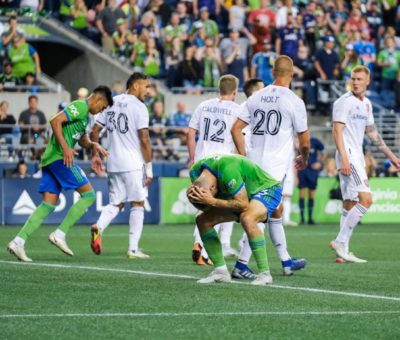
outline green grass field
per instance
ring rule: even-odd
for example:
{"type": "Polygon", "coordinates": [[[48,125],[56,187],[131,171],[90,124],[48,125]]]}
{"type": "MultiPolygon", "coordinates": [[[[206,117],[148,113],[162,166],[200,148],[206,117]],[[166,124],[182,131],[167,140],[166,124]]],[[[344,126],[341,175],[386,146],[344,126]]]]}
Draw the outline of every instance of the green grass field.
{"type": "MultiPolygon", "coordinates": [[[[368,260],[368,264],[335,264],[333,252],[328,249],[328,243],[336,234],[336,226],[301,227],[286,229],[290,253],[294,256],[306,257],[309,262],[307,268],[291,277],[284,277],[275,251],[268,240],[268,253],[274,282],[272,286],[258,287],[243,283],[204,285],[197,284],[196,279],[206,276],[212,267],[199,267],[191,263],[192,226],[145,226],[141,247],[151,256],[151,260],[129,260],[125,257],[128,243],[128,226],[111,226],[104,236],[104,253],[100,256],[93,255],[89,247],[89,228],[76,226],[69,235],[68,242],[76,255],[70,258],[48,243],[47,236],[54,228],[43,227],[34,234],[26,247],[28,255],[35,261],[31,264],[20,264],[4,248],[17,232],[18,227],[0,227],[0,339],[245,339],[400,339],[400,264],[399,253],[400,227],[396,225],[360,225],[355,232],[351,247],[355,254],[368,260]]],[[[241,234],[240,227],[236,225],[233,240],[235,246],[241,234]]],[[[229,259],[228,266],[232,268],[234,261],[229,259]]]]}

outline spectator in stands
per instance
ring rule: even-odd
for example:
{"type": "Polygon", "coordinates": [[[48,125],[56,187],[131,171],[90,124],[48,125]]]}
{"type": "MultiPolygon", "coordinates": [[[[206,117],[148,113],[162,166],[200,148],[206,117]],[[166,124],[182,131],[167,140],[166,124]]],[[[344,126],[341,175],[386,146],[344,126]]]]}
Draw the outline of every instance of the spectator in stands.
{"type": "Polygon", "coordinates": [[[220,1],[216,0],[193,0],[193,13],[195,17],[202,16],[202,11],[207,8],[208,15],[212,17],[212,18],[216,18],[220,13],[220,1]]]}
{"type": "Polygon", "coordinates": [[[343,79],[347,81],[348,80],[350,80],[351,76],[351,71],[355,66],[359,65],[363,65],[363,60],[359,57],[352,44],[347,44],[346,46],[345,55],[341,63],[341,67],[343,74],[343,79]]]}
{"type": "Polygon", "coordinates": [[[328,158],[325,164],[324,168],[320,173],[320,177],[335,177],[338,175],[338,171],[336,165],[336,160],[333,158],[328,158]]]}
{"type": "Polygon", "coordinates": [[[5,100],[0,102],[0,139],[4,138],[8,144],[12,144],[13,134],[13,127],[11,126],[3,126],[6,125],[15,125],[16,121],[13,115],[9,114],[9,103],[5,100]]]}
{"type": "MultiPolygon", "coordinates": [[[[213,37],[215,46],[218,46],[219,42],[219,30],[217,25],[215,21],[211,19],[210,18],[210,12],[212,9],[205,6],[204,6],[200,8],[200,22],[202,23],[205,34],[208,37],[213,37]]],[[[213,2],[213,0],[210,1],[213,2]]],[[[195,9],[195,4],[194,7],[195,9]]]]}
{"type": "Polygon", "coordinates": [[[298,13],[298,8],[295,6],[293,6],[293,0],[285,0],[283,1],[284,5],[277,11],[276,20],[276,28],[279,29],[286,27],[288,25],[289,21],[288,22],[289,17],[291,17],[293,22],[298,13]]]}
{"type": "Polygon", "coordinates": [[[144,67],[144,71],[143,73],[148,76],[154,77],[158,77],[160,74],[160,70],[161,60],[159,52],[157,48],[156,41],[154,38],[149,38],[147,41],[145,54],[143,58],[144,67]]]}
{"type": "Polygon", "coordinates": [[[9,26],[8,31],[4,32],[3,33],[1,37],[2,39],[2,43],[3,47],[6,52],[7,53],[12,44],[13,39],[16,34],[17,34],[18,30],[18,21],[16,16],[15,15],[11,15],[8,20],[8,24],[9,26]]]}
{"type": "Polygon", "coordinates": [[[371,1],[369,4],[369,9],[366,14],[367,21],[368,21],[370,29],[370,33],[372,41],[375,42],[377,41],[378,37],[382,36],[384,32],[383,19],[383,17],[378,4],[377,1],[371,1]]]}
{"type": "Polygon", "coordinates": [[[127,22],[124,18],[119,18],[116,23],[117,25],[117,31],[113,33],[112,37],[114,44],[114,52],[119,58],[123,62],[129,58],[132,52],[131,50],[133,45],[137,42],[137,36],[136,31],[132,33],[128,28],[127,22]]]}
{"type": "Polygon", "coordinates": [[[168,24],[171,14],[172,10],[170,6],[163,1],[165,0],[150,0],[150,2],[146,8],[145,11],[151,11],[155,16],[158,26],[163,27],[164,27],[168,24]]]}
{"type": "Polygon", "coordinates": [[[111,88],[112,94],[113,97],[123,93],[125,92],[123,83],[119,80],[115,80],[117,81],[114,81],[111,88]]]}
{"type": "Polygon", "coordinates": [[[176,87],[180,85],[180,82],[178,78],[178,72],[179,64],[183,59],[183,53],[181,47],[181,42],[179,37],[172,38],[172,47],[170,51],[169,51],[167,55],[165,65],[166,63],[166,70],[167,78],[166,83],[168,88],[176,87]]]}
{"type": "Polygon", "coordinates": [[[194,57],[195,51],[194,46],[189,46],[185,49],[184,58],[179,65],[179,75],[182,80],[184,89],[185,89],[187,94],[200,94],[202,89],[201,82],[203,78],[203,71],[201,65],[194,57]]]}
{"type": "Polygon", "coordinates": [[[181,41],[181,47],[185,46],[184,45],[183,43],[188,39],[188,36],[183,25],[180,24],[179,15],[177,12],[173,12],[170,19],[170,24],[165,27],[163,31],[163,36],[164,46],[163,46],[167,53],[171,50],[172,46],[172,42],[173,38],[178,37],[181,41]]]}
{"type": "Polygon", "coordinates": [[[147,35],[158,39],[159,38],[161,37],[160,27],[157,21],[157,19],[155,15],[152,11],[146,11],[142,16],[140,21],[137,26],[137,29],[139,36],[147,31],[147,35]]]}
{"type": "Polygon", "coordinates": [[[177,106],[177,110],[171,117],[168,123],[169,126],[171,126],[175,128],[173,131],[172,137],[179,138],[181,142],[181,145],[186,145],[187,143],[187,136],[189,123],[191,118],[191,114],[186,112],[186,107],[184,102],[182,101],[178,101],[177,106]]]}
{"type": "Polygon", "coordinates": [[[153,107],[155,102],[159,101],[160,102],[164,105],[164,98],[163,94],[158,91],[157,84],[152,82],[149,86],[148,90],[148,94],[145,101],[146,106],[148,109],[151,118],[154,114],[153,107]]]}
{"type": "Polygon", "coordinates": [[[179,16],[179,23],[184,29],[187,34],[190,34],[192,31],[193,20],[192,16],[188,14],[187,7],[186,3],[182,1],[177,4],[177,12],[179,16]]]}
{"type": "Polygon", "coordinates": [[[21,84],[21,80],[13,74],[13,72],[12,63],[8,60],[7,59],[4,63],[3,69],[3,73],[0,73],[0,91],[6,90],[7,91],[12,91],[16,86],[21,84]]]}
{"type": "Polygon", "coordinates": [[[108,4],[104,9],[99,12],[96,18],[96,24],[98,29],[102,36],[102,45],[107,51],[112,52],[114,48],[114,44],[113,41],[112,36],[117,29],[117,25],[116,24],[117,20],[121,18],[125,19],[125,14],[116,4],[116,0],[108,0],[108,4]]]}
{"type": "Polygon", "coordinates": [[[274,79],[272,74],[272,70],[276,57],[277,59],[277,55],[272,49],[272,45],[270,40],[264,40],[263,45],[263,50],[254,54],[252,58],[251,65],[251,78],[258,78],[263,80],[265,86],[266,86],[272,83],[274,79]]]}
{"type": "Polygon", "coordinates": [[[20,4],[20,8],[29,8],[34,11],[41,11],[43,8],[44,4],[44,0],[21,0],[20,4]]]}
{"type": "Polygon", "coordinates": [[[275,44],[275,50],[278,55],[282,54],[290,57],[293,59],[297,57],[298,52],[298,48],[304,44],[304,33],[303,29],[301,29],[295,26],[294,18],[289,11],[287,19],[287,25],[283,27],[278,31],[277,38],[275,44]]]}
{"type": "Polygon", "coordinates": [[[8,56],[13,66],[13,74],[17,77],[23,79],[27,73],[31,72],[36,75],[41,73],[40,60],[39,55],[35,49],[31,45],[26,42],[24,37],[22,33],[17,32],[13,37],[12,45],[8,52],[8,56]]]}
{"type": "MultiPolygon", "coordinates": [[[[205,42],[207,38],[204,27],[203,23],[200,21],[196,21],[193,25],[193,31],[191,36],[190,39],[191,44],[197,47],[197,48],[201,48],[205,46],[205,42]]],[[[208,37],[212,39],[214,38],[210,37],[208,37]]]]}
{"type": "Polygon", "coordinates": [[[315,13],[316,20],[315,33],[315,46],[316,50],[323,48],[324,44],[324,37],[329,36],[333,33],[326,20],[325,21],[325,16],[323,12],[321,10],[317,10],[315,13]]]}
{"type": "Polygon", "coordinates": [[[365,154],[364,159],[365,157],[365,167],[367,175],[368,178],[375,177],[377,176],[378,164],[378,162],[370,151],[367,151],[365,154]]]}
{"type": "Polygon", "coordinates": [[[385,48],[379,52],[378,59],[378,65],[382,68],[381,75],[381,90],[383,91],[387,90],[392,91],[394,90],[394,86],[396,82],[397,73],[400,68],[400,51],[395,49],[395,42],[394,38],[390,36],[385,36],[385,48]]]}
{"type": "Polygon", "coordinates": [[[16,178],[21,179],[29,178],[32,176],[28,173],[28,169],[27,165],[24,160],[20,160],[17,164],[17,166],[12,175],[12,178],[16,178]]]}
{"type": "Polygon", "coordinates": [[[59,19],[65,23],[68,24],[71,20],[72,19],[71,12],[71,8],[74,2],[74,0],[60,0],[59,13],[59,19]]]}
{"type": "Polygon", "coordinates": [[[202,60],[203,70],[203,81],[202,83],[204,87],[209,88],[217,88],[218,86],[222,67],[221,60],[218,55],[216,56],[214,52],[214,48],[212,42],[208,41],[208,45],[205,46],[205,54],[202,60]]]}
{"type": "Polygon", "coordinates": [[[136,0],[128,0],[126,3],[121,6],[121,8],[125,14],[127,18],[128,29],[132,30],[136,29],[136,25],[138,20],[141,13],[140,9],[138,5],[138,1],[136,0]]]}
{"type": "Polygon", "coordinates": [[[233,4],[231,8],[229,10],[229,29],[232,29],[240,31],[244,28],[246,20],[246,7],[243,0],[233,0],[233,4]]]}
{"type": "Polygon", "coordinates": [[[259,52],[262,51],[263,43],[266,40],[271,40],[272,36],[272,31],[274,30],[275,22],[275,12],[269,8],[270,6],[270,0],[260,0],[259,8],[252,10],[251,11],[248,17],[248,22],[252,27],[252,33],[257,40],[255,48],[255,52],[259,52]]]}
{"type": "Polygon", "coordinates": [[[311,54],[313,56],[316,50],[315,41],[315,35],[316,19],[315,15],[316,9],[316,4],[314,1],[310,1],[307,5],[305,10],[302,15],[303,15],[303,22],[305,33],[305,41],[306,45],[310,48],[311,54]]]}
{"type": "Polygon", "coordinates": [[[334,49],[335,43],[335,38],[331,35],[324,37],[324,48],[318,51],[316,55],[316,59],[314,64],[319,76],[323,80],[330,80],[337,79],[339,76],[340,66],[339,61],[339,57],[334,49]]]}
{"type": "Polygon", "coordinates": [[[74,2],[72,6],[71,7],[71,14],[72,20],[70,24],[72,28],[76,30],[80,33],[86,36],[88,35],[88,11],[86,6],[84,0],[74,0],[74,2]]]}
{"type": "Polygon", "coordinates": [[[374,65],[376,61],[376,48],[374,44],[370,40],[369,31],[366,29],[364,29],[359,33],[355,35],[360,37],[359,38],[354,45],[354,49],[359,58],[361,58],[363,65],[367,66],[370,70],[372,79],[373,75],[374,65]]]}
{"type": "Polygon", "coordinates": [[[28,99],[28,109],[21,112],[18,121],[18,123],[22,133],[21,138],[21,144],[35,144],[36,141],[46,130],[47,119],[44,113],[38,109],[38,97],[35,95],[30,95],[28,99]]]}
{"type": "Polygon", "coordinates": [[[26,87],[26,92],[36,93],[40,92],[40,89],[37,82],[34,74],[30,72],[28,72],[25,76],[24,80],[24,84],[27,88],[26,87]]]}

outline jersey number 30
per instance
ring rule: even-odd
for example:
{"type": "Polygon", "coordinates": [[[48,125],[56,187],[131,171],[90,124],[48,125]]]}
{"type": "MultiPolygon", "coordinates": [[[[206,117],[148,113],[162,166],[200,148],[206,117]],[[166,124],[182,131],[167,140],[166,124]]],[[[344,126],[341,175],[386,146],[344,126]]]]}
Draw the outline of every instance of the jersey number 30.
{"type": "Polygon", "coordinates": [[[116,115],[114,111],[109,111],[108,113],[107,111],[109,126],[108,124],[108,129],[111,133],[114,129],[119,131],[122,134],[128,133],[129,129],[128,122],[128,118],[126,114],[124,113],[119,113],[118,117],[116,119],[115,117],[116,115]]]}
{"type": "Polygon", "coordinates": [[[266,115],[265,111],[259,109],[254,112],[254,118],[258,120],[253,129],[252,133],[255,135],[265,135],[263,134],[276,135],[279,131],[282,120],[282,116],[280,112],[275,110],[270,110],[266,115]]]}
{"type": "Polygon", "coordinates": [[[224,135],[223,135],[226,129],[226,124],[223,120],[217,119],[211,124],[218,129],[216,132],[210,135],[211,118],[204,118],[204,133],[203,140],[206,141],[211,141],[220,143],[224,143],[224,135]]]}

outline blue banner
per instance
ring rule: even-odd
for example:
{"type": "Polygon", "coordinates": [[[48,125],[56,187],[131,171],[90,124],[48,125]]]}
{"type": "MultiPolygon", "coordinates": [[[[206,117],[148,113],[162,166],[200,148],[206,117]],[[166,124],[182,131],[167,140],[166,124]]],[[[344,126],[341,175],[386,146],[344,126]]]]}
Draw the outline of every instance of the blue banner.
{"type": "MultiPolygon", "coordinates": [[[[3,179],[0,185],[2,197],[0,217],[0,221],[4,224],[24,224],[27,219],[36,208],[42,202],[42,197],[38,190],[39,180],[35,179],[3,179]]],[[[91,179],[90,181],[96,192],[96,201],[81,218],[78,224],[92,224],[96,222],[101,212],[102,208],[108,204],[108,190],[107,179],[91,179]]],[[[145,224],[158,224],[160,219],[159,188],[159,182],[157,177],[149,188],[149,196],[145,205],[145,224]]],[[[79,198],[79,194],[70,190],[62,193],[54,212],[47,217],[44,222],[46,224],[60,224],[69,209],[79,198]]],[[[112,222],[116,224],[129,224],[129,219],[130,207],[128,203],[125,208],[112,222]]]]}

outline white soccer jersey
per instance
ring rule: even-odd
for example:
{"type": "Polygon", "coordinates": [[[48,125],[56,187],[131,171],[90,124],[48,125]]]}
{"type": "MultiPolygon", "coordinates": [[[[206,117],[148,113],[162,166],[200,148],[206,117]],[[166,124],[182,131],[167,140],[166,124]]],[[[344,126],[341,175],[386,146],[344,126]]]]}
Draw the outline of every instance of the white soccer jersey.
{"type": "Polygon", "coordinates": [[[308,130],[307,121],[307,115],[304,102],[293,92],[288,88],[280,86],[270,85],[253,94],[247,101],[245,106],[239,117],[240,119],[249,124],[251,132],[251,148],[248,157],[276,179],[282,181],[288,169],[290,158],[294,145],[294,133],[300,133],[308,130]]]}
{"type": "Polygon", "coordinates": [[[226,154],[231,153],[236,149],[231,134],[231,129],[240,112],[240,105],[232,101],[222,100],[215,98],[203,102],[197,107],[189,123],[189,127],[197,130],[199,134],[195,152],[195,162],[205,157],[217,154],[226,154]]]}
{"type": "MultiPolygon", "coordinates": [[[[364,97],[362,101],[354,96],[352,92],[347,92],[335,101],[333,107],[333,122],[341,122],[345,124],[345,127],[343,131],[343,136],[345,149],[351,163],[357,162],[363,166],[365,163],[364,156],[362,148],[366,127],[374,124],[374,120],[371,103],[368,98],[364,97]]],[[[341,166],[340,159],[337,152],[336,156],[337,166],[339,170],[341,166]]]]}
{"type": "Polygon", "coordinates": [[[145,105],[133,95],[126,94],[122,94],[113,98],[115,103],[112,107],[105,110],[97,116],[96,123],[107,128],[108,132],[109,146],[109,150],[110,155],[107,161],[107,171],[112,172],[123,172],[143,169],[144,161],[141,151],[138,130],[144,129],[149,127],[149,114],[145,105]]]}

